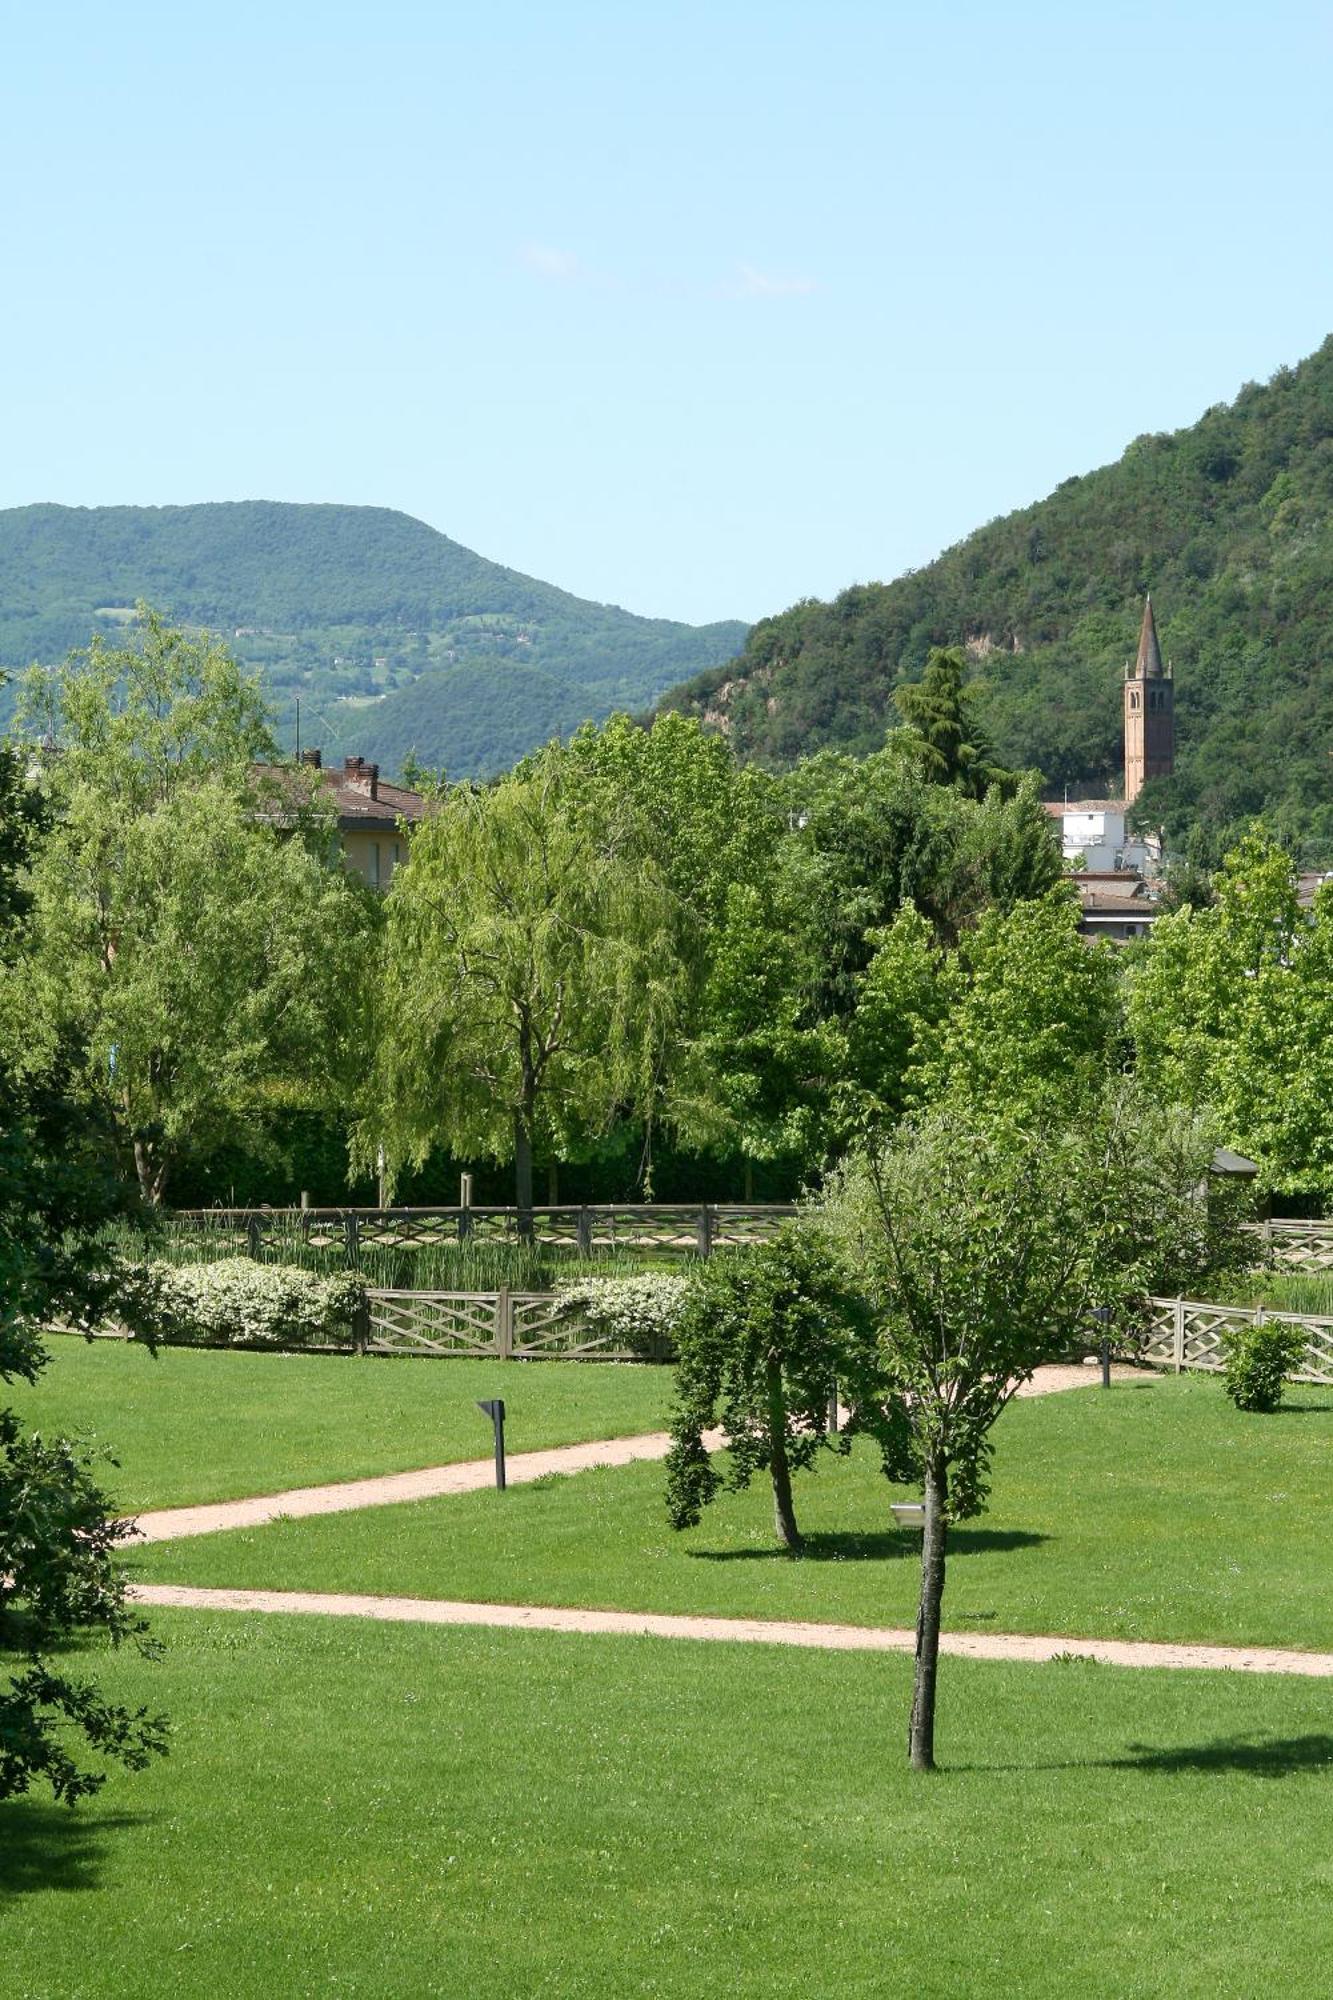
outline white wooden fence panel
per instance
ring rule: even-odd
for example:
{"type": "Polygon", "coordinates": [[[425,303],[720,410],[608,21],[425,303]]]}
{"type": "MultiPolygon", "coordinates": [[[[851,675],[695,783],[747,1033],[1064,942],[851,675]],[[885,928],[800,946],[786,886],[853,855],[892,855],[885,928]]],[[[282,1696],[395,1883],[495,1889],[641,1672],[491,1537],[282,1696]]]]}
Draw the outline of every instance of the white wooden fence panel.
{"type": "Polygon", "coordinates": [[[368,1293],[369,1352],[432,1354],[446,1356],[481,1356],[497,1353],[497,1294],[454,1294],[373,1290],[368,1293]]]}
{"type": "Polygon", "coordinates": [[[1227,1337],[1232,1331],[1259,1323],[1277,1322],[1301,1327],[1306,1337],[1306,1353],[1293,1380],[1333,1385],[1333,1318],[1277,1312],[1261,1307],[1222,1306],[1200,1301],[1154,1298],[1149,1301],[1150,1321],[1142,1358],[1152,1363],[1180,1369],[1219,1371],[1224,1363],[1227,1337]]]}

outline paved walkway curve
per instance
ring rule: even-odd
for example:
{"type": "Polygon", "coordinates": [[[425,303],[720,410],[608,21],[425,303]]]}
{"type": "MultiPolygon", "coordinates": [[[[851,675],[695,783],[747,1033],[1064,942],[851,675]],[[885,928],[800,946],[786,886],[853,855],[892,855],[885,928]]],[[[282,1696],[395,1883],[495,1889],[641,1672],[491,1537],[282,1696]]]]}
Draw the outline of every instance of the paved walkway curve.
{"type": "MultiPolygon", "coordinates": [[[[158,1542],[265,1524],[281,1517],[301,1517],[354,1510],[484,1489],[494,1482],[493,1458],[480,1459],[215,1503],[144,1512],[138,1516],[131,1541],[158,1542]]],[[[507,1456],[507,1481],[515,1485],[553,1474],[568,1474],[598,1466],[614,1466],[665,1457],[671,1441],[668,1432],[656,1432],[600,1441],[584,1442],[507,1456]]],[[[1099,1379],[1095,1371],[1080,1365],[1043,1366],[1016,1394],[1026,1397],[1090,1386],[1099,1379]]],[[[1115,1381],[1141,1382],[1154,1379],[1141,1370],[1116,1365],[1115,1381]]],[[[703,1435],[708,1451],[721,1448],[722,1432],[710,1431],[703,1435]]]]}
{"type": "MultiPolygon", "coordinates": [[[[330,1615],[434,1625],[500,1627],[568,1633],[636,1635],[709,1642],[756,1643],[834,1651],[913,1652],[916,1638],[912,1630],[733,1618],[500,1604],[366,1595],[138,1584],[129,1593],[138,1604],[228,1612],[330,1615]]],[[[1043,1636],[955,1633],[941,1633],[941,1652],[973,1659],[1045,1662],[1067,1654],[1120,1667],[1218,1670],[1333,1678],[1333,1653],[1043,1636]]]]}

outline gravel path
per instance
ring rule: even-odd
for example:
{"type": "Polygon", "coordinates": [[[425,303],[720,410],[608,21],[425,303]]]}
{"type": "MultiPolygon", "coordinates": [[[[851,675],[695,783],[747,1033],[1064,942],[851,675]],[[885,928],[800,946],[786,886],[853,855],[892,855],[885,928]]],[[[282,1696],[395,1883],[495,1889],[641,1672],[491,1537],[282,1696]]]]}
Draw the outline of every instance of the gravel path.
{"type": "MultiPolygon", "coordinates": [[[[490,1457],[343,1483],[321,1485],[221,1503],[148,1512],[138,1516],[133,1541],[157,1542],[264,1524],[279,1519],[343,1512],[444,1495],[462,1494],[494,1485],[494,1459],[490,1457]]],[[[616,1466],[664,1457],[671,1443],[667,1431],[507,1455],[506,1482],[519,1485],[551,1474],[569,1474],[596,1466],[616,1466]]],[[[718,1448],[720,1432],[704,1436],[709,1449],[718,1448]]]]}
{"type": "MultiPolygon", "coordinates": [[[[216,1611],[347,1616],[379,1621],[539,1630],[564,1633],[636,1635],[709,1642],[756,1643],[834,1651],[913,1652],[916,1638],[912,1630],[795,1622],[496,1604],[351,1594],[228,1589],[143,1584],[133,1586],[130,1595],[140,1604],[216,1611]]],[[[1333,1677],[1333,1653],[1020,1635],[942,1633],[941,1652],[974,1659],[1044,1662],[1070,1654],[1120,1667],[1213,1670],[1333,1677]]]]}
{"type": "MultiPolygon", "coordinates": [[[[281,1517],[293,1518],[348,1511],[483,1489],[494,1484],[494,1461],[490,1457],[353,1481],[325,1484],[225,1502],[145,1512],[138,1516],[132,1541],[157,1542],[261,1525],[281,1517]]],[[[509,1455],[506,1466],[507,1482],[517,1485],[553,1474],[571,1474],[596,1466],[612,1466],[664,1458],[671,1442],[667,1432],[656,1432],[509,1455]]],[[[1095,1367],[1053,1366],[1040,1369],[1016,1394],[1030,1396],[1092,1386],[1101,1379],[1095,1367]]],[[[1142,1371],[1118,1365],[1113,1371],[1114,1380],[1138,1382],[1153,1379],[1142,1371]]],[[[705,1445],[710,1451],[720,1447],[721,1432],[705,1433],[705,1445]]]]}

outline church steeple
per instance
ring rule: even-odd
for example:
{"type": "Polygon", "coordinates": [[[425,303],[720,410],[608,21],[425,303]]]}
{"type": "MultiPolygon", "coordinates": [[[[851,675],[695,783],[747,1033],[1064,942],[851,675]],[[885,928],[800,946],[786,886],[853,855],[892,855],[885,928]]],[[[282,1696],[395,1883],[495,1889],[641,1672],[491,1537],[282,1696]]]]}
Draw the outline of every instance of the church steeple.
{"type": "Polygon", "coordinates": [[[1132,803],[1147,780],[1172,773],[1174,762],[1174,686],[1169,664],[1164,669],[1150,595],[1145,602],[1137,656],[1132,669],[1126,664],[1124,692],[1124,793],[1126,805],[1132,803]]]}
{"type": "Polygon", "coordinates": [[[1140,678],[1163,678],[1163,667],[1150,594],[1146,596],[1134,674],[1140,678]]]}

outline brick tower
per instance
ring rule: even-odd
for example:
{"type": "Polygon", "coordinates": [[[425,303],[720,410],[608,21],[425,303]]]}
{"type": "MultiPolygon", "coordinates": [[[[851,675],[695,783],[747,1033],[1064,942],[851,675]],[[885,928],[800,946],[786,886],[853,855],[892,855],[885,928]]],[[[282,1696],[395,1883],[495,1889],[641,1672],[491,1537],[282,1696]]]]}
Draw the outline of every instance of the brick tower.
{"type": "Polygon", "coordinates": [[[1150,597],[1146,599],[1137,656],[1132,669],[1126,664],[1124,691],[1124,798],[1127,806],[1133,802],[1147,780],[1172,773],[1174,761],[1174,689],[1170,666],[1163,666],[1150,597]]]}

